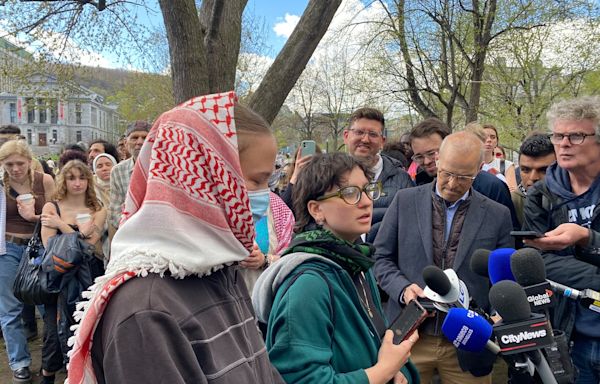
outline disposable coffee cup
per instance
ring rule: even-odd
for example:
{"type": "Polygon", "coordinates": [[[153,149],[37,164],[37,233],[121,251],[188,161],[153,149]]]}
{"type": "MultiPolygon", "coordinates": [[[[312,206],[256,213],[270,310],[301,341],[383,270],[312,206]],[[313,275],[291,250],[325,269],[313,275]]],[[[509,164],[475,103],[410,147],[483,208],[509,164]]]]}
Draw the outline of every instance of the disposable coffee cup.
{"type": "Polygon", "coordinates": [[[87,222],[91,219],[91,215],[87,213],[81,213],[76,215],[76,219],[77,223],[82,224],[86,223],[87,222]]]}
{"type": "Polygon", "coordinates": [[[33,195],[28,193],[29,194],[22,194],[17,197],[17,198],[20,202],[24,204],[28,204],[32,203],[34,198],[33,195]]]}

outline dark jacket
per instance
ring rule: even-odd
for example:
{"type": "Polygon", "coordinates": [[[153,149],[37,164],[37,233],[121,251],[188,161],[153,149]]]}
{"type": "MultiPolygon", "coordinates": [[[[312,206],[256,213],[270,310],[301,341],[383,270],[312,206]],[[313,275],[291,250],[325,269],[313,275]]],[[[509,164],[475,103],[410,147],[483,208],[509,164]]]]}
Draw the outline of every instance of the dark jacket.
{"type": "MultiPolygon", "coordinates": [[[[600,290],[600,269],[583,260],[598,260],[600,253],[600,204],[598,204],[593,211],[589,242],[586,247],[572,246],[560,251],[542,252],[546,268],[546,278],[579,290],[588,288],[596,291],[600,290]]],[[[524,209],[524,220],[523,229],[544,233],[555,228],[562,223],[568,223],[568,209],[562,198],[548,189],[547,182],[544,180],[537,183],[528,191],[524,209]]],[[[556,295],[558,303],[553,312],[552,323],[554,327],[565,331],[569,339],[574,326],[577,302],[556,295]]]]}
{"type": "Polygon", "coordinates": [[[397,191],[406,188],[414,187],[415,185],[407,172],[402,167],[402,165],[399,161],[384,154],[380,154],[383,160],[383,169],[377,180],[382,183],[382,195],[373,205],[372,225],[371,229],[367,236],[367,242],[373,242],[381,224],[384,214],[394,198],[397,191]]]}

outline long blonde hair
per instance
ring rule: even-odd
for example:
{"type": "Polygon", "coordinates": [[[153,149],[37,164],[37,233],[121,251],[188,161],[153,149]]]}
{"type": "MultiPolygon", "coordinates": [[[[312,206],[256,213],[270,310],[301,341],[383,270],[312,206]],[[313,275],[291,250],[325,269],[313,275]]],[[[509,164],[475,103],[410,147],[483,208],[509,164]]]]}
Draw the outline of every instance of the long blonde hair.
{"type": "MultiPolygon", "coordinates": [[[[33,154],[27,144],[24,140],[9,140],[0,147],[0,163],[4,163],[7,158],[13,155],[19,155],[26,158],[31,162],[33,158],[33,154]]],[[[8,171],[4,170],[3,179],[5,194],[8,198],[14,199],[10,192],[10,176],[8,171]]],[[[30,167],[28,167],[29,185],[32,195],[33,193],[33,181],[34,174],[30,167]]]]}
{"type": "Polygon", "coordinates": [[[56,178],[56,190],[52,200],[58,201],[62,200],[67,196],[66,177],[73,169],[77,169],[86,179],[88,183],[85,196],[85,202],[86,206],[94,211],[98,211],[102,208],[96,196],[93,176],[88,166],[79,160],[70,160],[61,169],[56,178]]]}

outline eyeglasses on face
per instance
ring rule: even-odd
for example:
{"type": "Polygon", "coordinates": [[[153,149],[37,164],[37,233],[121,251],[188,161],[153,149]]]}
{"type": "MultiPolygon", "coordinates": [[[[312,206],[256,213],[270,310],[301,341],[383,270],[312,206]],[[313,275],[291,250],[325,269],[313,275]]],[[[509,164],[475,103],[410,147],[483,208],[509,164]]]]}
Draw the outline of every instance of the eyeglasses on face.
{"type": "Polygon", "coordinates": [[[436,160],[435,159],[438,154],[439,150],[432,150],[422,154],[418,154],[411,157],[412,160],[416,163],[421,165],[425,162],[425,158],[432,160],[436,160]]]}
{"type": "Polygon", "coordinates": [[[373,140],[377,139],[383,135],[377,132],[360,129],[349,129],[349,130],[354,136],[362,138],[366,135],[368,135],[369,139],[373,139],[373,140]]]}
{"type": "Polygon", "coordinates": [[[334,192],[322,196],[315,199],[318,201],[322,201],[330,198],[337,197],[341,198],[344,202],[350,205],[356,205],[360,201],[362,197],[362,193],[364,192],[370,200],[375,201],[381,197],[381,183],[376,182],[374,183],[369,183],[361,188],[357,186],[349,186],[341,188],[334,192]]]}
{"type": "Polygon", "coordinates": [[[438,170],[438,176],[448,180],[454,179],[458,182],[463,183],[471,182],[475,180],[476,176],[462,175],[455,174],[451,172],[442,170],[438,170]]]}
{"type": "Polygon", "coordinates": [[[574,145],[578,145],[583,143],[586,137],[591,136],[595,136],[597,133],[588,134],[580,132],[568,134],[556,133],[552,133],[548,135],[552,144],[557,145],[561,143],[565,137],[566,137],[570,144],[574,145]]]}

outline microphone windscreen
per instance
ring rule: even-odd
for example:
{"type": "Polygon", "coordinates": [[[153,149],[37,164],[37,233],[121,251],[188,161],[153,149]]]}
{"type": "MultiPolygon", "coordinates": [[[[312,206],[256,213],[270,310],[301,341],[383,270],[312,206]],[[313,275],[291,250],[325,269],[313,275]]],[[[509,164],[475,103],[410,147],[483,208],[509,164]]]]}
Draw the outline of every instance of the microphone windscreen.
{"type": "Polygon", "coordinates": [[[491,251],[484,249],[478,249],[473,252],[470,262],[470,267],[471,271],[477,274],[486,278],[490,277],[489,276],[488,271],[488,262],[491,251]]]}
{"type": "Polygon", "coordinates": [[[512,272],[517,282],[522,286],[530,286],[545,282],[546,278],[545,264],[539,251],[532,248],[524,248],[515,252],[511,258],[510,264],[512,272]]]}
{"type": "Polygon", "coordinates": [[[450,309],[442,325],[442,331],[447,338],[456,348],[472,352],[479,352],[485,349],[486,345],[493,331],[492,326],[482,317],[473,311],[462,308],[450,308],[450,309]]]}
{"type": "Polygon", "coordinates": [[[430,265],[423,269],[422,275],[425,283],[431,290],[441,296],[444,296],[450,292],[451,288],[451,283],[447,275],[439,267],[430,265]]]}
{"type": "Polygon", "coordinates": [[[503,280],[492,286],[489,292],[489,300],[491,305],[498,313],[502,318],[504,322],[515,322],[527,319],[531,316],[531,309],[525,292],[519,284],[513,281],[507,280],[503,280]]]}
{"type": "Polygon", "coordinates": [[[512,255],[516,250],[512,248],[498,248],[490,253],[488,263],[488,271],[490,280],[493,285],[500,281],[507,280],[516,281],[512,273],[510,263],[510,259],[512,255]]]}

